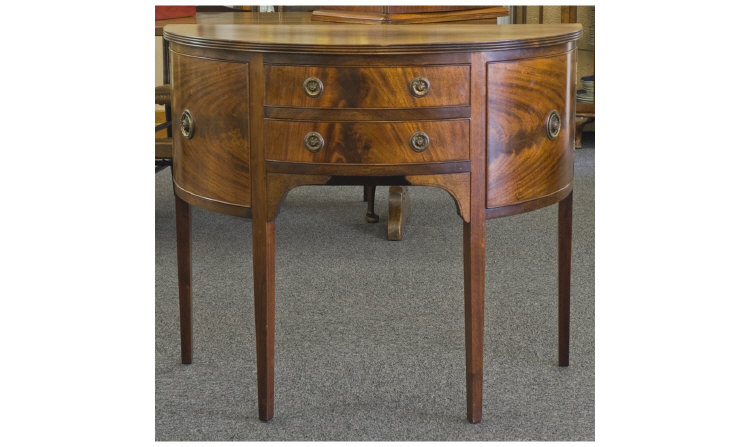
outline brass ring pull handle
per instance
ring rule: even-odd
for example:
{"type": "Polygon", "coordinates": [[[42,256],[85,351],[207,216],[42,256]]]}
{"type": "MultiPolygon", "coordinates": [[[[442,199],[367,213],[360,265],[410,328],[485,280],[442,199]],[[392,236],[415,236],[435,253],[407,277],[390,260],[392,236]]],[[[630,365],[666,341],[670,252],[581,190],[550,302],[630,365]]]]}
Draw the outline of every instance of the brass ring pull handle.
{"type": "Polygon", "coordinates": [[[428,147],[430,143],[429,136],[425,133],[421,131],[417,131],[412,134],[409,140],[409,143],[412,150],[419,153],[425,151],[428,147]]]}
{"type": "Polygon", "coordinates": [[[549,114],[546,121],[546,130],[547,136],[550,140],[554,140],[558,136],[561,129],[562,122],[559,114],[556,110],[552,110],[549,114]]]}
{"type": "Polygon", "coordinates": [[[185,139],[190,139],[193,137],[195,130],[195,121],[190,111],[186,109],[182,114],[180,120],[179,124],[180,130],[182,134],[185,139]]]}
{"type": "Polygon", "coordinates": [[[306,94],[311,97],[318,97],[322,94],[323,90],[323,84],[321,80],[315,77],[309,77],[303,82],[303,86],[306,94]]]}
{"type": "Polygon", "coordinates": [[[321,150],[325,143],[324,139],[319,133],[315,132],[310,132],[305,135],[304,140],[304,144],[307,150],[313,153],[317,153],[321,150]]]}
{"type": "Polygon", "coordinates": [[[418,97],[422,97],[426,96],[429,92],[430,88],[430,84],[429,80],[423,77],[415,77],[410,83],[410,92],[413,96],[418,97]]]}

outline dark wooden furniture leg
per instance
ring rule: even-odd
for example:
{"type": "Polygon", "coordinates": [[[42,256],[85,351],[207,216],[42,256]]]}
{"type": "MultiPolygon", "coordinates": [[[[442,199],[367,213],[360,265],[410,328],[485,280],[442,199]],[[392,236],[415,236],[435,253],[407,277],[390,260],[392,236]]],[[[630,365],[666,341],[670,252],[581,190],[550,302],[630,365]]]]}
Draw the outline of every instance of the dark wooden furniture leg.
{"type": "Polygon", "coordinates": [[[258,216],[252,223],[253,243],[254,303],[256,339],[257,371],[259,414],[261,420],[268,421],[273,417],[274,383],[275,293],[275,221],[267,221],[258,216]]]}
{"type": "MultiPolygon", "coordinates": [[[[485,223],[483,219],[463,224],[465,307],[465,338],[466,360],[467,412],[467,419],[473,423],[480,422],[482,417],[483,354],[485,259],[485,223]]],[[[476,212],[472,217],[477,216],[476,212]]]]}
{"type": "Polygon", "coordinates": [[[389,188],[388,211],[388,215],[387,240],[398,241],[402,240],[404,230],[410,209],[410,205],[408,197],[408,191],[406,186],[392,186],[389,188]]]}
{"type": "Polygon", "coordinates": [[[191,212],[190,205],[175,195],[176,222],[178,282],[179,294],[180,331],[181,341],[181,359],[183,364],[192,364],[192,321],[191,270],[191,212]]]}
{"type": "Polygon", "coordinates": [[[374,185],[365,185],[365,194],[367,198],[367,206],[366,221],[369,223],[377,223],[379,220],[379,216],[374,213],[375,192],[376,186],[374,185]]]}
{"type": "Polygon", "coordinates": [[[572,241],[572,203],[573,195],[572,191],[566,198],[559,202],[558,209],[558,262],[559,268],[558,272],[559,276],[558,281],[559,288],[558,295],[559,357],[558,361],[560,366],[569,366],[570,316],[570,292],[572,241]]]}
{"type": "Polygon", "coordinates": [[[482,418],[484,307],[485,277],[485,239],[486,233],[485,218],[486,195],[485,158],[485,115],[482,111],[486,109],[486,59],[484,54],[472,54],[471,91],[472,112],[471,119],[471,141],[470,145],[471,163],[469,202],[469,219],[464,218],[463,229],[465,342],[467,402],[467,419],[472,423],[479,423],[482,418]]]}
{"type": "Polygon", "coordinates": [[[251,140],[250,163],[252,187],[252,236],[254,300],[258,399],[259,419],[265,421],[272,419],[274,412],[274,355],[275,333],[275,219],[274,213],[269,212],[267,181],[268,174],[265,169],[263,142],[263,121],[264,71],[262,56],[258,54],[252,54],[249,61],[249,78],[254,80],[250,89],[251,116],[249,133],[251,140]]]}

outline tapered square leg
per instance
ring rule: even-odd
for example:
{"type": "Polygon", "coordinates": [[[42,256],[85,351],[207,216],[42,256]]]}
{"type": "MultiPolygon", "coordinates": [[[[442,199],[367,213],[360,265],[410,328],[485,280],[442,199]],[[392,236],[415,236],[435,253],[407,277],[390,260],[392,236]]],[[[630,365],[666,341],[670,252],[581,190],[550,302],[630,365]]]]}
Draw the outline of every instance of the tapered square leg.
{"type": "Polygon", "coordinates": [[[559,366],[569,366],[570,321],[570,299],[572,240],[572,203],[573,195],[572,191],[567,197],[559,202],[558,209],[558,303],[558,360],[559,366]]]}
{"type": "Polygon", "coordinates": [[[484,306],[485,258],[485,223],[483,219],[463,224],[464,279],[465,325],[466,373],[467,401],[467,419],[473,423],[480,422],[482,417],[483,356],[484,306]]]}
{"type": "Polygon", "coordinates": [[[252,222],[253,242],[254,302],[256,338],[257,372],[259,415],[260,420],[268,421],[273,418],[274,408],[274,372],[275,314],[275,221],[268,222],[257,216],[252,222]]]}
{"type": "Polygon", "coordinates": [[[191,212],[190,205],[175,195],[177,251],[179,302],[181,348],[181,359],[183,364],[192,364],[192,305],[191,286],[192,280],[191,257],[191,212]]]}

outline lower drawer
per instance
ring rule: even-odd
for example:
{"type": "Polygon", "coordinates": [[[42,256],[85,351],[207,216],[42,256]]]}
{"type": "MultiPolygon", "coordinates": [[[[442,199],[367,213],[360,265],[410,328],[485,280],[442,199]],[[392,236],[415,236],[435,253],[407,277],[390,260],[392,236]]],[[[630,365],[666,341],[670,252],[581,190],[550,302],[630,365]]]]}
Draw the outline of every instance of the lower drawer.
{"type": "Polygon", "coordinates": [[[266,120],[264,130],[265,159],[269,160],[318,163],[350,163],[373,164],[418,163],[465,160],[469,159],[469,120],[459,120],[398,122],[322,122],[266,120]]]}

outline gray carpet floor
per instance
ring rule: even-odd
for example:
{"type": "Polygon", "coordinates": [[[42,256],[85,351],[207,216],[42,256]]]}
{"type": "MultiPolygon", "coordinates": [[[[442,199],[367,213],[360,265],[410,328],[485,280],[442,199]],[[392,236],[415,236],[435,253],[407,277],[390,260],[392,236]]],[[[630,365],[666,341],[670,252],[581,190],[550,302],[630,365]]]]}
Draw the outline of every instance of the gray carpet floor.
{"type": "Polygon", "coordinates": [[[194,364],[180,364],[174,209],[170,170],[156,173],[155,398],[155,432],[157,440],[437,441],[508,440],[594,440],[594,141],[586,134],[583,148],[575,153],[571,347],[570,367],[557,368],[557,206],[551,206],[534,212],[487,221],[483,421],[477,425],[466,422],[463,305],[462,222],[448,193],[438,188],[410,187],[412,208],[403,242],[386,241],[387,187],[378,187],[376,207],[381,223],[365,223],[361,187],[303,187],[290,191],[277,218],[276,353],[275,418],[267,423],[257,420],[257,407],[251,251],[251,221],[193,208],[194,364]]]}

